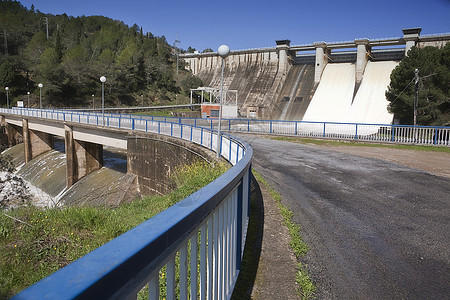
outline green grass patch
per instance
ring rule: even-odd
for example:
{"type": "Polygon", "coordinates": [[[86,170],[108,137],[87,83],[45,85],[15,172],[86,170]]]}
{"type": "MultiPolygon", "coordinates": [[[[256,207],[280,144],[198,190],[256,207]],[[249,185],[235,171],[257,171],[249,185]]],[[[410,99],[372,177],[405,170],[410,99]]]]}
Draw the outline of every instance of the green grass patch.
{"type": "Polygon", "coordinates": [[[288,228],[291,239],[290,242],[290,246],[294,253],[297,259],[297,268],[296,281],[299,287],[299,294],[302,299],[311,299],[314,295],[316,288],[308,274],[306,267],[300,260],[308,252],[308,247],[301,235],[301,227],[292,221],[293,213],[290,209],[281,203],[281,195],[270,187],[267,181],[257,172],[253,170],[253,174],[258,181],[266,186],[271,196],[275,200],[283,218],[285,226],[288,228]]]}
{"type": "Polygon", "coordinates": [[[275,140],[293,142],[303,144],[312,144],[320,146],[343,146],[371,147],[388,148],[410,150],[426,151],[445,152],[450,153],[450,147],[440,146],[414,145],[392,144],[372,143],[368,143],[353,141],[337,141],[321,139],[316,139],[295,137],[275,136],[269,136],[268,138],[275,140]]]}
{"type": "Polygon", "coordinates": [[[143,222],[193,193],[218,177],[228,168],[225,164],[217,164],[213,166],[207,163],[199,162],[176,169],[173,179],[178,186],[173,192],[165,196],[146,197],[115,208],[103,207],[71,207],[44,209],[31,206],[0,212],[0,299],[8,298],[20,291],[54,272],[143,222]]]}

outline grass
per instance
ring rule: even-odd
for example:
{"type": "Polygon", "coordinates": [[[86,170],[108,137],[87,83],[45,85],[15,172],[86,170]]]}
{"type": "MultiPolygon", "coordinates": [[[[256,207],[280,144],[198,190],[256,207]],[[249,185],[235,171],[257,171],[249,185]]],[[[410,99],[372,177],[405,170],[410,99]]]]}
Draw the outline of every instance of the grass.
{"type": "Polygon", "coordinates": [[[134,227],[181,200],[220,176],[227,169],[227,165],[217,163],[214,167],[206,163],[198,162],[178,169],[173,179],[177,185],[177,189],[165,196],[146,197],[115,208],[103,207],[74,207],[43,209],[31,206],[0,212],[0,299],[8,298],[27,287],[134,227]]]}
{"type": "Polygon", "coordinates": [[[346,146],[367,147],[371,147],[388,148],[408,150],[428,151],[443,152],[450,153],[450,147],[445,147],[421,145],[410,145],[392,144],[372,143],[368,143],[349,141],[336,141],[321,139],[316,139],[295,137],[273,136],[268,137],[274,140],[294,142],[304,144],[312,144],[320,146],[346,146]]]}
{"type": "Polygon", "coordinates": [[[292,221],[293,213],[290,209],[281,203],[281,195],[270,187],[267,181],[257,172],[253,171],[255,178],[260,182],[266,186],[271,196],[275,200],[283,218],[285,226],[288,228],[290,236],[290,246],[294,253],[297,259],[297,268],[296,281],[299,287],[299,294],[302,299],[311,299],[314,295],[316,288],[309,275],[308,274],[306,266],[300,261],[302,257],[306,255],[308,248],[301,235],[301,227],[292,221]]]}

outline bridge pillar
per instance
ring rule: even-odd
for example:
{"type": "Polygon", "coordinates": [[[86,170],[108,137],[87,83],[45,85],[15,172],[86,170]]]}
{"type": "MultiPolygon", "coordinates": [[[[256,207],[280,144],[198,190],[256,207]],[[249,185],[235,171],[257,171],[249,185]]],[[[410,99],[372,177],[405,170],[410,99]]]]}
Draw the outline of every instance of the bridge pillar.
{"type": "Polygon", "coordinates": [[[289,63],[288,58],[288,54],[290,47],[290,40],[278,40],[276,41],[277,45],[276,47],[278,54],[278,70],[282,72],[283,74],[287,72],[289,63]]]}
{"type": "Polygon", "coordinates": [[[37,156],[41,154],[49,151],[53,149],[53,135],[51,134],[33,130],[29,129],[28,123],[28,119],[22,119],[22,132],[24,148],[25,163],[27,163],[37,156]]]}
{"type": "Polygon", "coordinates": [[[5,119],[5,116],[1,115],[0,126],[0,143],[2,146],[1,145],[0,149],[4,147],[11,147],[21,142],[22,140],[20,127],[17,127],[13,125],[7,123],[5,119]]]}
{"type": "Polygon", "coordinates": [[[70,187],[80,179],[93,171],[100,169],[103,165],[103,147],[101,144],[89,143],[91,142],[78,141],[73,138],[73,128],[65,124],[65,138],[66,160],[66,177],[67,187],[70,187]]]}
{"type": "Polygon", "coordinates": [[[358,39],[360,40],[355,40],[355,44],[357,45],[357,49],[356,70],[356,83],[360,83],[362,79],[364,72],[365,67],[368,61],[368,55],[370,51],[369,40],[367,39],[358,39]]]}
{"type": "Polygon", "coordinates": [[[328,62],[328,58],[329,58],[331,53],[330,49],[327,49],[326,44],[325,42],[315,42],[314,45],[316,49],[315,70],[315,74],[314,81],[315,83],[319,83],[321,78],[321,76],[325,67],[328,62]]]}
{"type": "Polygon", "coordinates": [[[406,42],[405,51],[405,56],[407,56],[408,51],[414,46],[415,46],[417,41],[419,40],[419,36],[422,29],[419,27],[416,28],[414,28],[402,29],[403,35],[404,33],[403,38],[406,42]]]}

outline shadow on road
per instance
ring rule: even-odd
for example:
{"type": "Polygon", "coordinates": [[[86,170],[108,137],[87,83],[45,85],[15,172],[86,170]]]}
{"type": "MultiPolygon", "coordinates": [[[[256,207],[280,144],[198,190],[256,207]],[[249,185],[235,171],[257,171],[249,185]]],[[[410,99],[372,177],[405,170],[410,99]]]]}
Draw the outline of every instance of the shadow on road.
{"type": "Polygon", "coordinates": [[[262,195],[260,187],[252,173],[251,195],[250,210],[250,218],[249,220],[247,236],[242,263],[243,268],[241,269],[232,295],[231,300],[250,299],[255,281],[261,252],[264,226],[264,208],[262,195]]]}

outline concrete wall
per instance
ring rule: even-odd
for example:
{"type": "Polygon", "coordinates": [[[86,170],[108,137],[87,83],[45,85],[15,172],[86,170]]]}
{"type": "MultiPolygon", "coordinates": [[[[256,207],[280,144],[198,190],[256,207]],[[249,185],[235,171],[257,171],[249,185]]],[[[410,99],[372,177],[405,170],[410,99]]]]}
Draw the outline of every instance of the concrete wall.
{"type": "Polygon", "coordinates": [[[134,136],[128,138],[127,172],[136,175],[141,195],[166,194],[174,189],[175,185],[171,177],[177,168],[194,162],[199,160],[212,161],[215,159],[213,155],[201,147],[191,143],[168,137],[154,135],[152,136],[134,136]]]}
{"type": "MultiPolygon", "coordinates": [[[[247,107],[254,106],[269,107],[276,97],[291,66],[287,59],[285,51],[278,51],[274,49],[256,52],[233,52],[225,59],[224,85],[224,89],[233,90],[238,90],[238,107],[240,116],[247,117],[247,107]],[[284,59],[279,60],[280,52],[284,59]],[[280,70],[280,61],[282,62],[280,70]]],[[[220,87],[221,69],[221,58],[212,54],[210,55],[201,55],[194,57],[184,58],[193,74],[201,78],[205,86],[216,87],[220,87]]]]}

